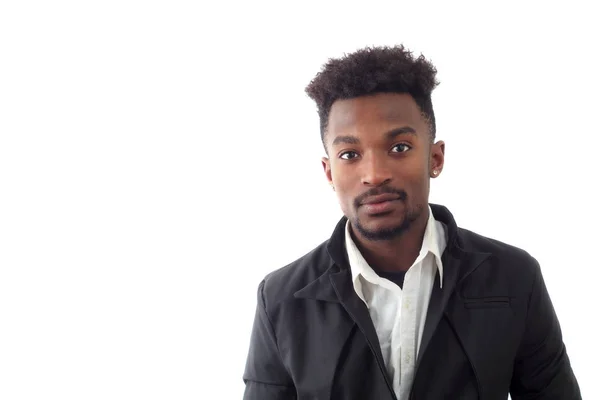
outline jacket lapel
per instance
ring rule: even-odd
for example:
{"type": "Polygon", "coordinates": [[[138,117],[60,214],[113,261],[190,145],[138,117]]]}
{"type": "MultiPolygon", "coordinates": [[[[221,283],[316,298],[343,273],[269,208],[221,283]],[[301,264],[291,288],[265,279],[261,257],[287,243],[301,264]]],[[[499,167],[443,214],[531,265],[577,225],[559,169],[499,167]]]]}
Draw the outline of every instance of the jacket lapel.
{"type": "MultiPolygon", "coordinates": [[[[377,334],[367,307],[354,290],[345,245],[345,236],[344,232],[347,218],[343,216],[338,223],[327,245],[327,249],[332,262],[321,276],[294,294],[296,298],[304,298],[330,302],[339,303],[350,316],[363,334],[376,359],[390,391],[393,395],[394,391],[386,370],[377,334]]],[[[440,276],[436,274],[428,309],[427,315],[416,364],[417,371],[424,354],[432,339],[449,301],[460,282],[482,263],[490,255],[472,250],[473,245],[463,243],[460,233],[452,215],[444,206],[430,204],[435,219],[444,223],[448,229],[447,246],[442,256],[442,262],[444,271],[442,288],[440,288],[440,276]]]]}
{"type": "Polygon", "coordinates": [[[334,290],[339,301],[358,326],[361,331],[364,335],[372,351],[377,358],[377,362],[385,376],[388,384],[392,388],[388,380],[385,366],[383,359],[378,336],[366,305],[358,296],[355,291],[352,282],[351,274],[345,242],[345,231],[347,218],[343,217],[336,226],[327,247],[328,253],[335,264],[338,270],[330,275],[331,286],[334,290]]]}
{"type": "Polygon", "coordinates": [[[443,254],[442,259],[444,274],[444,279],[442,287],[440,289],[440,277],[437,273],[433,286],[428,308],[427,315],[417,359],[416,368],[418,368],[423,355],[428,346],[439,323],[446,309],[448,302],[455,290],[459,281],[469,273],[473,270],[487,258],[487,255],[482,253],[467,253],[450,249],[443,254]]]}
{"type": "Polygon", "coordinates": [[[455,221],[451,213],[444,207],[439,205],[431,204],[431,206],[435,219],[444,223],[448,229],[447,246],[442,256],[443,274],[443,284],[440,289],[440,279],[439,272],[436,276],[431,295],[417,360],[416,366],[417,370],[421,360],[446,309],[448,303],[458,284],[484,261],[490,255],[487,253],[482,253],[468,250],[462,240],[455,221]]]}
{"type": "Polygon", "coordinates": [[[394,398],[394,392],[392,384],[388,376],[386,367],[383,358],[377,333],[365,303],[360,299],[354,290],[351,280],[351,274],[348,268],[340,268],[336,265],[318,279],[294,294],[296,298],[305,298],[323,301],[339,303],[358,327],[364,336],[370,349],[375,357],[380,370],[383,375],[388,388],[394,398]]]}
{"type": "Polygon", "coordinates": [[[331,283],[343,307],[355,322],[360,330],[364,335],[371,350],[375,356],[378,364],[382,372],[386,378],[389,388],[393,393],[393,389],[389,381],[387,372],[383,358],[379,341],[378,336],[367,307],[364,302],[360,299],[354,290],[351,280],[351,275],[348,269],[343,270],[330,276],[331,283]]]}
{"type": "Polygon", "coordinates": [[[339,303],[356,324],[364,336],[370,348],[376,359],[377,363],[391,393],[394,398],[394,392],[392,384],[389,379],[386,367],[383,358],[377,333],[366,305],[358,296],[353,287],[350,269],[345,246],[345,236],[344,232],[347,219],[343,217],[338,223],[327,246],[327,250],[333,262],[324,274],[294,294],[296,298],[308,298],[316,300],[339,303]]]}

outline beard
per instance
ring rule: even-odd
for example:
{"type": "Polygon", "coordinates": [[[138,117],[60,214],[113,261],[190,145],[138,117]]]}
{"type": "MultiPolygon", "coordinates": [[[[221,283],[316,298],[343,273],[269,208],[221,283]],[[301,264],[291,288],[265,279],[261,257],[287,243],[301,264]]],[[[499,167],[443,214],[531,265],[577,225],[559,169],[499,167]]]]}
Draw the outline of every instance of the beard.
{"type": "Polygon", "coordinates": [[[374,229],[369,229],[363,225],[357,215],[351,223],[364,238],[371,241],[382,241],[391,240],[400,236],[409,231],[415,221],[417,221],[422,214],[424,206],[418,204],[416,207],[404,210],[401,220],[397,225],[384,228],[374,229]]]}
{"type": "Polygon", "coordinates": [[[408,194],[405,190],[388,186],[378,188],[374,188],[364,193],[355,199],[353,203],[354,210],[357,210],[355,216],[351,222],[356,229],[365,239],[374,241],[389,240],[396,238],[400,236],[410,229],[414,222],[417,221],[423,212],[423,205],[419,204],[411,208],[408,205],[408,194]],[[404,203],[405,207],[400,221],[394,226],[389,226],[384,228],[370,229],[361,223],[358,213],[358,209],[364,200],[370,196],[375,196],[384,193],[398,195],[398,200],[404,203]]]}

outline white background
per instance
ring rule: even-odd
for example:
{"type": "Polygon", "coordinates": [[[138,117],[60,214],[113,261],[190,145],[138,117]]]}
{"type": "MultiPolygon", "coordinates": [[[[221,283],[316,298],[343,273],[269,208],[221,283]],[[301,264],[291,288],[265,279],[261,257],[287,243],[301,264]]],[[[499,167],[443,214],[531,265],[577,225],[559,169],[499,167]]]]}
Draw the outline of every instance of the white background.
{"type": "Polygon", "coordinates": [[[540,261],[584,399],[600,398],[597,382],[598,250],[598,96],[600,92],[597,15],[594,2],[441,2],[302,2],[234,2],[206,5],[196,1],[5,1],[0,4],[0,399],[241,399],[242,379],[258,284],[265,274],[294,260],[328,238],[341,213],[320,167],[321,148],[316,109],[303,90],[326,60],[366,45],[403,44],[435,63],[441,84],[433,95],[439,138],[446,141],[446,166],[433,185],[430,201],[447,205],[461,226],[524,248],[540,261]]]}

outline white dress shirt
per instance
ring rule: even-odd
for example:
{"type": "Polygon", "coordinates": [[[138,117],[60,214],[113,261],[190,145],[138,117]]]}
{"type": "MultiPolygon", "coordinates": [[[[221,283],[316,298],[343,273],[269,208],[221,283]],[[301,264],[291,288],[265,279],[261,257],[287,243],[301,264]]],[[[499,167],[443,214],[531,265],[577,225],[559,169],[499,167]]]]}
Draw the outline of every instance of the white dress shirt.
{"type": "Polygon", "coordinates": [[[443,270],[441,256],[446,246],[446,236],[444,224],[435,220],[429,206],[429,216],[420,253],[405,275],[403,289],[389,280],[381,277],[369,266],[351,238],[349,220],[346,226],[346,245],[354,288],[357,294],[365,303],[368,308],[377,333],[386,367],[398,400],[408,399],[414,377],[416,360],[418,353],[435,275],[439,271],[441,287],[443,279],[443,270]]]}

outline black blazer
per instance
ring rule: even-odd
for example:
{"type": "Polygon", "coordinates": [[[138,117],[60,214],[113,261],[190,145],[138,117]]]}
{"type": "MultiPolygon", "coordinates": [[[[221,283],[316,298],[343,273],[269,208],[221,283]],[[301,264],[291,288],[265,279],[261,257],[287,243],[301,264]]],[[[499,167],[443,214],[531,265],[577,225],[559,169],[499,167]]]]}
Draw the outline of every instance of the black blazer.
{"type": "MultiPolygon", "coordinates": [[[[416,366],[415,376],[410,398],[418,400],[439,399],[507,399],[509,391],[513,400],[538,399],[581,399],[580,391],[569,361],[559,325],[537,261],[525,251],[457,227],[452,215],[445,207],[431,204],[435,219],[447,225],[448,243],[443,256],[443,289],[436,275],[416,366]]],[[[383,360],[376,332],[367,308],[353,290],[344,242],[345,216],[337,225],[331,238],[295,262],[266,276],[259,286],[257,308],[244,375],[246,400],[323,400],[328,399],[359,400],[372,399],[381,400],[396,399],[383,360]]]]}

